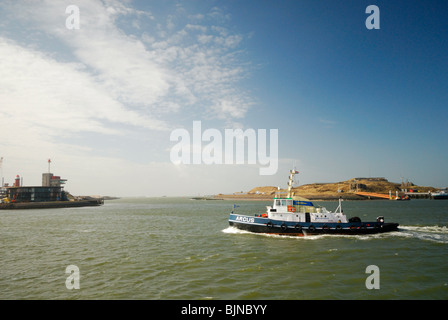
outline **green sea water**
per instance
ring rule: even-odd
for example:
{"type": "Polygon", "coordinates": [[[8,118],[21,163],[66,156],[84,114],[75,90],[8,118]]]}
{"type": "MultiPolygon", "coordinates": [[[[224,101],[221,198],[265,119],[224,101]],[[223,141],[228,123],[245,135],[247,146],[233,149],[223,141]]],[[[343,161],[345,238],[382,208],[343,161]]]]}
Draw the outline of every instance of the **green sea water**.
{"type": "MultiPolygon", "coordinates": [[[[199,201],[186,198],[126,198],[106,202],[103,207],[70,208],[38,210],[0,211],[0,299],[102,299],[193,300],[208,299],[225,300],[356,299],[448,299],[448,201],[425,200],[397,201],[344,201],[343,206],[346,216],[359,216],[363,221],[374,220],[381,214],[387,222],[399,222],[399,231],[380,235],[288,237],[253,234],[230,228],[227,220],[234,203],[238,205],[237,212],[244,214],[262,213],[270,202],[248,201],[199,201]],[[66,267],[75,265],[79,270],[79,289],[68,289],[66,267]],[[367,289],[366,281],[370,274],[365,271],[370,264],[378,267],[379,289],[367,289]]],[[[330,210],[335,210],[338,202],[318,202],[330,210]]]]}

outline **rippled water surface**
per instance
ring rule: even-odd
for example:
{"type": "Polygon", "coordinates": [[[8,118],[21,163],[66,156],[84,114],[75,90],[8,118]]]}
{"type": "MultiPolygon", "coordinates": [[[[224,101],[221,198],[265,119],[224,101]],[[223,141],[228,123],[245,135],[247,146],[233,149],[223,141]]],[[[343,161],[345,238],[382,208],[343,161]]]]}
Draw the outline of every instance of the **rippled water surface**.
{"type": "MultiPolygon", "coordinates": [[[[102,207],[9,211],[0,211],[0,299],[253,299],[448,299],[448,201],[418,200],[400,202],[390,201],[347,201],[342,204],[348,217],[359,216],[363,221],[374,220],[382,214],[387,221],[400,223],[400,231],[381,235],[288,237],[251,234],[228,227],[227,219],[234,202],[226,201],[198,201],[182,198],[128,198],[108,202],[102,207]],[[65,268],[70,265],[78,266],[80,273],[80,289],[67,290],[65,268]],[[367,290],[366,285],[366,268],[370,265],[378,266],[380,289],[367,290]]],[[[247,214],[262,213],[269,202],[240,202],[236,212],[247,214]]],[[[332,211],[337,207],[337,202],[319,202],[332,211]]]]}

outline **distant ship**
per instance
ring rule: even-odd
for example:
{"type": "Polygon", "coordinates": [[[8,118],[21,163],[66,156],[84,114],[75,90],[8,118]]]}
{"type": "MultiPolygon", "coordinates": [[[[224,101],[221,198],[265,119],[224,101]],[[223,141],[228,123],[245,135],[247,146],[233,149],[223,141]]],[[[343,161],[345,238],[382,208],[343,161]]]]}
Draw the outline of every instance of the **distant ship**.
{"type": "Polygon", "coordinates": [[[359,217],[355,217],[348,219],[343,212],[340,198],[338,208],[333,212],[329,211],[325,208],[316,206],[308,199],[295,195],[291,192],[294,175],[299,173],[295,170],[291,170],[289,178],[287,196],[274,198],[272,206],[268,206],[266,213],[251,216],[236,214],[233,209],[229,217],[229,225],[239,229],[257,233],[262,233],[299,236],[323,234],[346,234],[351,235],[380,233],[394,231],[398,230],[399,223],[384,223],[384,216],[379,216],[376,221],[363,222],[359,217]]]}
{"type": "Polygon", "coordinates": [[[191,200],[223,200],[222,198],[208,197],[203,197],[197,196],[199,197],[193,197],[189,199],[191,200]]]}
{"type": "Polygon", "coordinates": [[[431,193],[431,197],[432,199],[437,200],[448,199],[448,194],[445,190],[441,190],[441,191],[435,193],[431,193]]]}

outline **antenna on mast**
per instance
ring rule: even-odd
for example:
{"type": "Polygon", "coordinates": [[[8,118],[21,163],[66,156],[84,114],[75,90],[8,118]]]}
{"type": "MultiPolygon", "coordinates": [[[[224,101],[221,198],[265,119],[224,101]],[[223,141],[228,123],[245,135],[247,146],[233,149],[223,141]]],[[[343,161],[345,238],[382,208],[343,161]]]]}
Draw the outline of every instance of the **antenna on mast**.
{"type": "Polygon", "coordinates": [[[0,187],[3,187],[4,185],[3,169],[2,165],[3,163],[3,157],[1,157],[0,160],[0,175],[2,182],[1,180],[1,185],[0,187]]]}
{"type": "MultiPolygon", "coordinates": [[[[293,172],[294,170],[297,175],[298,173],[300,172],[296,170],[296,160],[294,160],[293,172]]],[[[297,186],[299,185],[299,183],[298,178],[297,180],[295,176],[294,179],[293,184],[297,186]]]]}
{"type": "Polygon", "coordinates": [[[300,173],[296,170],[294,169],[290,171],[290,174],[288,184],[288,192],[287,197],[290,198],[292,197],[292,193],[291,192],[293,183],[294,175],[300,173]]]}
{"type": "Polygon", "coordinates": [[[48,159],[48,173],[50,173],[50,169],[51,159],[48,159]]]}

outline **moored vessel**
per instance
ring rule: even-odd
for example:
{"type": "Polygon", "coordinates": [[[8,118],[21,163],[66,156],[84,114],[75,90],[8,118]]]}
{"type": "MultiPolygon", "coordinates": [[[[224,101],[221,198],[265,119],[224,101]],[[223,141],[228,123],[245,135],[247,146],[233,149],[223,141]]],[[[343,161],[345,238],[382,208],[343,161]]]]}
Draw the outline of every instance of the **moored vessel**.
{"type": "Polygon", "coordinates": [[[444,200],[448,199],[448,192],[445,190],[439,190],[441,191],[437,192],[430,193],[430,197],[435,200],[444,200]]]}
{"type": "Polygon", "coordinates": [[[256,214],[252,216],[238,214],[232,211],[229,217],[229,225],[239,229],[257,233],[264,233],[284,235],[294,235],[298,236],[322,234],[370,234],[394,231],[398,230],[399,223],[386,223],[383,216],[377,217],[376,221],[363,222],[359,217],[354,217],[347,219],[346,215],[343,213],[341,199],[339,201],[339,205],[334,212],[330,211],[323,207],[315,206],[313,202],[308,199],[295,195],[292,191],[292,187],[294,175],[299,173],[295,170],[290,170],[287,195],[285,197],[277,196],[273,199],[273,206],[267,206],[266,212],[262,214],[256,214]]]}

